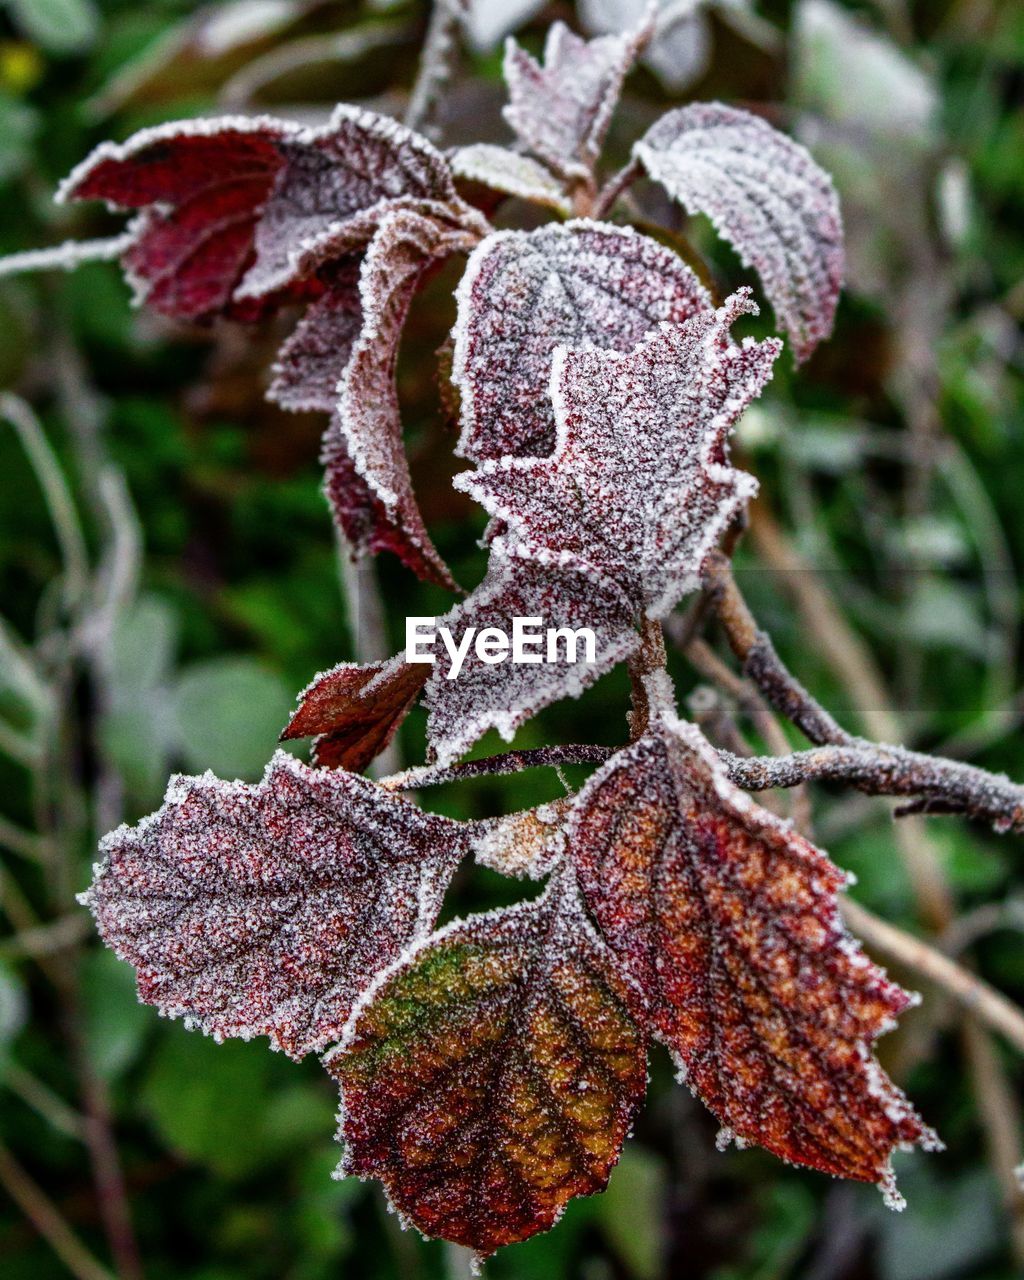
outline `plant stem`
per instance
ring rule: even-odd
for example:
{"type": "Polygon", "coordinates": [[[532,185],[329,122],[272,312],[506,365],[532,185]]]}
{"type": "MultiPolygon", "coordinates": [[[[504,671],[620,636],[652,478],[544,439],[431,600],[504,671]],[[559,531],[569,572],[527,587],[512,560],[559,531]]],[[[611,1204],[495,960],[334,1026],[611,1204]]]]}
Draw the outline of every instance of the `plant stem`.
{"type": "Polygon", "coordinates": [[[421,54],[418,73],[412,88],[404,122],[409,127],[431,135],[435,132],[432,124],[441,92],[451,76],[454,56],[457,51],[456,32],[461,19],[459,0],[435,0],[432,10],[421,54]]]}
{"type": "Polygon", "coordinates": [[[609,759],[617,749],[597,745],[570,744],[514,751],[445,766],[423,766],[390,775],[380,780],[380,785],[390,790],[407,790],[479,777],[509,774],[536,767],[555,767],[572,764],[600,764],[609,759]]]}

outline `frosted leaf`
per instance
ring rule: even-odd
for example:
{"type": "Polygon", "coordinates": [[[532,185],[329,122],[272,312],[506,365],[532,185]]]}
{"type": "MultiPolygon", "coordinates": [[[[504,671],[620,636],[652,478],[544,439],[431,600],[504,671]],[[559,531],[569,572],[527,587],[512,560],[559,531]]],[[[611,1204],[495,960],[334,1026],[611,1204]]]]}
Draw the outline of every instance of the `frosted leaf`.
{"type": "Polygon", "coordinates": [[[461,435],[456,452],[475,461],[503,456],[550,453],[555,441],[554,411],[548,394],[552,356],[558,344],[629,350],[662,321],[677,323],[710,306],[709,297],[690,269],[672,251],[631,229],[581,220],[525,232],[505,231],[489,236],[472,254],[457,292],[458,318],[455,330],[452,378],[462,397],[461,435]]]}
{"type": "Polygon", "coordinates": [[[357,999],[377,973],[433,927],[445,888],[467,844],[461,824],[423,812],[355,774],[312,770],[279,751],[258,786],[223,782],[209,775],[171,780],[163,807],[136,827],[123,826],[104,839],[93,885],[81,899],[92,910],[105,943],[137,969],[139,998],[217,1038],[268,1035],[274,1045],[297,1059],[336,1040],[357,999]]]}
{"type": "Polygon", "coordinates": [[[667,325],[629,353],[559,348],[550,377],[559,438],[551,458],[503,458],[456,477],[454,483],[510,528],[526,554],[572,567],[617,586],[626,598],[642,604],[650,617],[662,617],[697,583],[704,556],[757,488],[752,477],[729,466],[726,443],[738,417],[767,382],[780,347],[778,340],[731,342],[728,329],[739,315],[757,310],[743,289],[716,311],[702,311],[679,325],[667,325]]]}
{"type": "Polygon", "coordinates": [[[565,797],[548,804],[477,823],[472,839],[472,852],[477,862],[507,876],[515,878],[541,879],[552,871],[565,846],[563,825],[571,804],[570,797],[565,797]]]}
{"type": "Polygon", "coordinates": [[[690,214],[708,214],[717,231],[734,246],[745,264],[756,269],[782,325],[790,336],[798,362],[807,358],[821,340],[830,334],[842,281],[844,264],[841,220],[837,196],[830,179],[804,148],[751,113],[715,103],[690,105],[665,114],[634,147],[634,156],[690,214]]]}
{"type": "Polygon", "coordinates": [[[425,1234],[457,1242],[483,1255],[552,1227],[571,1198],[603,1190],[646,1087],[646,1040],[627,1011],[623,992],[579,905],[574,885],[563,869],[539,900],[456,922],[412,950],[367,994],[326,1063],[343,1093],[339,1137],[347,1146],[340,1172],[381,1179],[397,1213],[425,1234]]]}
{"type": "Polygon", "coordinates": [[[475,144],[456,149],[449,154],[453,172],[458,177],[487,186],[493,190],[547,206],[567,215],[571,212],[571,203],[564,193],[562,184],[546,167],[529,157],[494,144],[475,144]]]}
{"type": "Polygon", "coordinates": [[[336,108],[328,125],[282,141],[280,147],[285,162],[264,208],[255,235],[256,260],[239,287],[238,297],[262,297],[314,272],[319,265],[360,248],[369,241],[383,212],[397,199],[453,201],[455,194],[447,161],[426,139],[386,117],[344,103],[336,108]]]}
{"type": "Polygon", "coordinates": [[[390,743],[403,719],[415,702],[429,673],[429,666],[408,663],[397,657],[385,662],[362,665],[342,663],[319,675],[299,696],[299,706],[281,735],[282,741],[315,736],[313,755],[315,765],[360,772],[390,743]]]}
{"type": "Polygon", "coordinates": [[[560,643],[557,661],[550,663],[484,663],[471,643],[456,678],[448,679],[453,661],[441,643],[435,644],[436,662],[424,696],[429,713],[427,731],[431,750],[442,765],[452,762],[489,729],[494,728],[509,742],[518,727],[547,705],[566,697],[577,697],[601,675],[631,655],[640,643],[633,625],[634,612],[628,600],[614,585],[593,579],[572,569],[519,558],[504,539],[494,542],[487,577],[479,587],[438,622],[448,627],[456,644],[462,646],[468,628],[498,627],[511,638],[513,618],[541,618],[541,644],[528,652],[545,657],[544,628],[589,628],[595,633],[595,661],[588,664],[583,643],[577,644],[575,661],[565,661],[566,650],[560,643]]]}
{"type": "Polygon", "coordinates": [[[891,1150],[935,1140],[872,1056],[871,1044],[908,1004],[908,996],[864,955],[841,923],[836,900],[847,879],[822,852],[730,784],[715,753],[698,730],[661,707],[648,734],[604,765],[583,788],[567,827],[567,845],[588,909],[638,995],[638,1018],[671,1050],[687,1083],[739,1143],[757,1143],[782,1158],[838,1176],[889,1185],[891,1150]]]}
{"type": "Polygon", "coordinates": [[[362,328],[363,314],[359,293],[359,260],[351,257],[335,265],[327,277],[324,294],[310,304],[302,318],[278,351],[267,398],[289,411],[333,414],[338,400],[338,383],[362,328]]]}
{"type": "Polygon", "coordinates": [[[201,320],[226,309],[252,254],[256,222],[284,161],[281,149],[282,140],[301,136],[301,127],[268,118],[225,118],[168,124],[138,132],[122,144],[103,143],[60,185],[57,200],[102,199],[120,208],[145,210],[132,226],[133,242],[121,258],[139,299],[164,314],[186,320],[201,320]]]}
{"type": "Polygon", "coordinates": [[[503,115],[525,147],[564,178],[590,180],[622,88],[622,84],[648,31],[606,36],[588,41],[576,35],[562,22],[554,22],[548,30],[542,66],[510,37],[505,46],[504,73],[510,99],[503,115]]]}
{"type": "Polygon", "coordinates": [[[469,250],[479,237],[456,221],[441,220],[445,209],[425,205],[422,209],[393,208],[383,216],[361,267],[359,286],[363,324],[337,387],[338,402],[324,441],[322,458],[327,470],[327,491],[331,497],[338,487],[333,475],[339,462],[346,473],[350,463],[386,515],[387,525],[397,531],[408,550],[401,558],[425,578],[454,589],[455,583],[429,538],[414,497],[403,440],[395,372],[401,333],[417,287],[427,267],[454,253],[469,250]]]}

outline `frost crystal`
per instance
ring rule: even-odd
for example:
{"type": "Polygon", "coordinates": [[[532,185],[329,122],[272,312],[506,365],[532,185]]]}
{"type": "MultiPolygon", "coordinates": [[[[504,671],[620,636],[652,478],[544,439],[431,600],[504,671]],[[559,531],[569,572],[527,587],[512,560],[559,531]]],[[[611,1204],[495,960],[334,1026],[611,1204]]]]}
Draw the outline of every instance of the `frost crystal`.
{"type": "Polygon", "coordinates": [[[780,344],[776,341],[732,343],[728,328],[742,313],[757,311],[743,290],[716,311],[702,311],[679,325],[667,325],[628,354],[590,349],[557,350],[552,370],[551,391],[556,413],[557,443],[551,458],[502,458],[456,478],[455,483],[512,530],[524,553],[612,584],[654,618],[662,616],[696,583],[705,554],[757,487],[751,477],[727,465],[727,439],[738,417],[768,381],[780,344]]]}
{"type": "Polygon", "coordinates": [[[659,699],[651,731],[600,769],[581,791],[567,827],[567,848],[597,927],[638,993],[637,1017],[672,1051],[687,1082],[723,1124],[723,1136],[761,1145],[782,1158],[839,1176],[889,1185],[889,1157],[894,1148],[932,1141],[932,1135],[871,1055],[870,1045],[907,1005],[907,995],[866,958],[844,929],[836,905],[846,877],[820,851],[729,783],[718,757],[694,725],[682,723],[659,699]]]}
{"type": "Polygon", "coordinates": [[[549,28],[541,66],[511,38],[507,42],[503,68],[510,98],[503,114],[525,147],[563,177],[587,180],[591,175],[621,91],[623,81],[648,31],[605,36],[587,42],[558,21],[549,28]]]}
{"type": "Polygon", "coordinates": [[[581,909],[571,877],[564,868],[539,900],[456,922],[404,956],[367,994],[326,1063],[343,1092],[339,1138],[345,1142],[344,1172],[381,1178],[396,1211],[424,1233],[460,1243],[483,1255],[552,1227],[570,1198],[603,1190],[646,1087],[646,1039],[628,1013],[623,992],[581,909]]]}
{"type": "Polygon", "coordinates": [[[457,452],[474,461],[511,455],[549,454],[555,442],[554,412],[548,395],[552,357],[556,346],[630,349],[663,321],[678,323],[711,306],[709,297],[689,268],[671,250],[629,229],[581,220],[525,232],[501,232],[489,237],[473,252],[457,293],[458,307],[452,377],[462,396],[461,433],[457,452]]]}
{"type": "Polygon", "coordinates": [[[716,229],[758,273],[781,322],[791,338],[797,359],[804,360],[831,331],[844,269],[841,222],[837,195],[830,179],[802,147],[751,113],[717,103],[692,105],[666,113],[633,148],[637,160],[691,214],[708,214],[716,229]]]}
{"type": "Polygon", "coordinates": [[[104,839],[93,885],[81,899],[92,910],[105,943],[136,968],[140,998],[170,1017],[181,1016],[215,1038],[266,1036],[295,1059],[335,1042],[358,997],[379,971],[433,926],[447,882],[468,847],[465,830],[453,821],[425,813],[361,777],[342,772],[314,771],[279,751],[260,784],[225,783],[209,775],[171,780],[163,808],[136,827],[123,826],[104,839]]]}

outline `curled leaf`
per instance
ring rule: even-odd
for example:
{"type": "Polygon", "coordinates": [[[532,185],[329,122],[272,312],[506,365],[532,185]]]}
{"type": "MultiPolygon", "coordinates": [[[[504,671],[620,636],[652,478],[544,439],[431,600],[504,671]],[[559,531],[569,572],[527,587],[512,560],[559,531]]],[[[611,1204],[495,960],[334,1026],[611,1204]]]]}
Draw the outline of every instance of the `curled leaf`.
{"type": "Polygon", "coordinates": [[[728,465],[727,442],[736,420],[769,379],[780,345],[777,340],[732,342],[728,329],[742,313],[756,311],[746,290],[733,295],[721,309],[700,311],[679,325],[668,325],[628,353],[590,349],[557,350],[551,380],[557,431],[556,451],[548,458],[503,458],[456,477],[455,483],[511,529],[523,553],[614,585],[654,617],[664,616],[697,582],[705,555],[756,488],[754,479],[728,465]]]}
{"type": "Polygon", "coordinates": [[[281,735],[282,741],[315,736],[313,759],[317,766],[360,772],[389,745],[402,721],[415,702],[429,673],[429,666],[405,663],[400,656],[388,661],[363,665],[343,663],[317,676],[299,696],[299,706],[281,735]]]}
{"type": "Polygon", "coordinates": [[[356,1000],[378,972],[433,926],[445,887],[466,847],[466,836],[457,822],[427,814],[353,773],[314,771],[279,751],[259,785],[222,782],[211,775],[172,778],[162,809],[135,827],[122,826],[104,839],[93,885],[81,898],[92,910],[105,943],[137,969],[139,998],[217,1038],[268,1035],[274,1045],[297,1059],[336,1040],[356,1000]]]}
{"type": "Polygon", "coordinates": [[[661,322],[679,323],[711,305],[709,297],[689,268],[671,250],[629,229],[582,220],[560,225],[548,225],[531,232],[500,232],[487,238],[471,256],[459,287],[452,378],[462,397],[461,435],[456,451],[475,462],[510,455],[549,454],[555,442],[554,411],[548,394],[552,359],[556,346],[631,349],[661,322]]]}
{"type": "Polygon", "coordinates": [[[828,175],[816,164],[806,149],[751,113],[717,103],[694,104],[666,113],[634,147],[634,154],[648,172],[691,214],[707,214],[718,232],[733,245],[746,265],[756,269],[780,322],[790,336],[798,362],[804,360],[831,331],[844,270],[842,227],[837,195],[828,175]]]}
{"type": "Polygon", "coordinates": [[[503,113],[524,146],[557,173],[568,179],[590,180],[625,79],[647,31],[623,35],[610,35],[587,41],[558,21],[549,28],[541,66],[511,38],[507,42],[503,68],[510,99],[503,113]]]}
{"type": "Polygon", "coordinates": [[[571,1198],[603,1190],[646,1085],[646,1041],[627,1011],[623,993],[579,905],[572,879],[562,874],[537,901],[456,922],[406,955],[366,996],[326,1064],[342,1089],[341,1139],[346,1143],[342,1172],[380,1178],[400,1215],[426,1234],[461,1243],[482,1255],[551,1227],[571,1198]]]}
{"type": "Polygon", "coordinates": [[[638,996],[641,1022],[670,1049],[684,1079],[722,1123],[725,1136],[764,1147],[783,1158],[833,1175],[880,1183],[897,1204],[889,1160],[893,1149],[936,1140],[872,1056],[871,1045],[910,1001],[862,952],[841,923],[836,900],[847,878],[814,846],[730,784],[713,750],[698,731],[663,707],[648,734],[602,767],[583,788],[567,829],[568,847],[588,908],[638,996]]]}

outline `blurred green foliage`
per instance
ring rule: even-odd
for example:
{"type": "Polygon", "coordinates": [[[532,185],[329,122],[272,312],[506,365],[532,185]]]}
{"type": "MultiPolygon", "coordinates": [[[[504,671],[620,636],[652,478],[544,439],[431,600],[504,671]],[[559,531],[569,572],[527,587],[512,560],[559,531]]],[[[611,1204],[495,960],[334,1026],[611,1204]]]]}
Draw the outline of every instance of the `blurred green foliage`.
{"type": "MultiPolygon", "coordinates": [[[[136,1004],[129,969],[97,946],[65,894],[60,948],[29,936],[56,913],[35,853],[60,857],[69,891],[86,884],[98,826],[151,811],[174,768],[257,778],[297,692],[320,670],[354,654],[359,618],[344,602],[316,456],[321,423],[274,412],[260,398],[274,334],[178,333],[133,310],[118,271],[94,264],[70,276],[0,282],[0,381],[36,403],[99,565],[115,541],[98,487],[105,468],[123,476],[131,506],[121,514],[119,563],[137,564],[111,618],[96,704],[88,684],[36,688],[13,657],[52,673],[62,618],[60,549],[17,435],[0,425],[0,610],[12,647],[0,651],[0,718],[24,749],[21,759],[0,740],[0,816],[23,832],[35,829],[28,770],[62,705],[80,739],[65,743],[47,793],[66,815],[59,850],[4,847],[0,957],[0,1130],[4,1143],[98,1258],[110,1257],[76,1118],[84,1070],[106,1090],[146,1273],[152,1278],[428,1280],[465,1273],[460,1255],[402,1232],[373,1187],[332,1181],[334,1095],[315,1061],[295,1066],[256,1043],[216,1045],[136,1004]]],[[[711,68],[686,94],[761,105],[808,143],[837,178],[850,240],[850,280],[834,339],[798,374],[784,359],[768,396],[743,423],[739,448],[794,542],[826,582],[888,681],[907,738],[1024,777],[1019,670],[1024,394],[1024,13],[1015,2],[769,0],[758,9],[779,32],[778,44],[752,44],[713,14],[711,68]]],[[[572,1204],[556,1231],[506,1252],[487,1267],[496,1280],[710,1277],[714,1280],[1006,1280],[1018,1273],[950,1011],[931,1000],[882,1045],[882,1054],[949,1145],[947,1154],[898,1162],[909,1210],[889,1216],[873,1190],[834,1185],[751,1152],[714,1152],[714,1125],[653,1059],[650,1103],[605,1196],[572,1204]]],[[[205,9],[181,0],[7,0],[0,13],[0,250],[7,252],[117,229],[103,210],[52,207],[54,183],[98,141],[156,121],[238,105],[310,114],[349,97],[396,111],[413,72],[425,8],[412,3],[226,3],[205,9]]],[[[415,308],[399,371],[417,488],[439,547],[466,586],[482,576],[481,515],[447,486],[455,467],[436,392],[434,353],[451,321],[450,279],[443,276],[415,308]]],[[[938,818],[929,824],[961,911],[997,913],[971,947],[971,960],[1008,995],[1024,1000],[1021,844],[938,818]]],[[[819,836],[873,910],[913,928],[915,900],[883,805],[831,790],[815,797],[819,836]]],[[[780,582],[745,544],[738,558],[747,595],[793,669],[844,722],[859,729],[853,703],[780,582]]],[[[628,684],[618,671],[574,704],[556,706],[523,729],[519,742],[622,741],[628,684]]],[[[502,139],[497,56],[487,49],[466,55],[443,107],[449,137],[502,139]]],[[[440,790],[425,800],[459,817],[506,811],[560,794],[558,778],[530,774],[440,790]]],[[[9,1280],[69,1274],[13,1204],[0,1198],[0,1273],[9,1280]]],[[[404,616],[443,610],[444,598],[386,559],[356,582],[378,581],[396,648],[404,616]]],[[[644,122],[673,101],[649,72],[640,72],[612,137],[613,161],[644,122]]],[[[469,867],[458,875],[446,916],[513,900],[519,887],[469,867]]],[[[698,226],[691,228],[718,287],[743,279],[741,264],[698,226]]],[[[422,759],[422,711],[401,732],[405,760],[422,759]]],[[[533,46],[565,4],[552,4],[523,34],[533,46]]],[[[682,695],[697,679],[677,656],[671,660],[682,695]]],[[[1021,1062],[1005,1057],[1008,1082],[1020,1094],[1021,1062]]]]}

